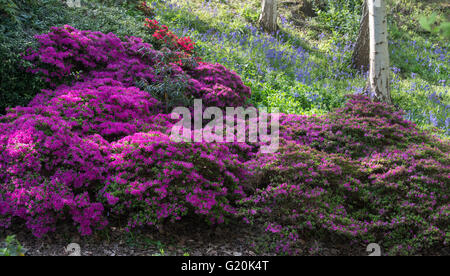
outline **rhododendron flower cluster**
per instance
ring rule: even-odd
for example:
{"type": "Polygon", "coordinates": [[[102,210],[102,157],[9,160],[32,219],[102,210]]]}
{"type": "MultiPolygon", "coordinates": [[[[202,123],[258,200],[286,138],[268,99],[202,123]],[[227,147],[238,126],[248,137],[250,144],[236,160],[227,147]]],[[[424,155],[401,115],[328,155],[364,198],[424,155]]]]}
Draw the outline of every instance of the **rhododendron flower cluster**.
{"type": "Polygon", "coordinates": [[[180,38],[168,29],[167,25],[161,25],[157,20],[153,20],[146,18],[145,21],[146,21],[145,26],[151,31],[152,35],[156,40],[156,43],[161,47],[167,47],[173,51],[182,52],[188,55],[192,55],[194,50],[194,42],[188,37],[184,37],[180,38]]]}

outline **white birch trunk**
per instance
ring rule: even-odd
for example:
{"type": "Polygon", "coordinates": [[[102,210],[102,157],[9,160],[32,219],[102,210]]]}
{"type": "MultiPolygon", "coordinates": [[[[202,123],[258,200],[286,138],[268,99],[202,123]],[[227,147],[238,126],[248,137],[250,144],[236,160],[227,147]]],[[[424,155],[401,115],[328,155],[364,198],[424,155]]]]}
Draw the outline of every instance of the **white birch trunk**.
{"type": "Polygon", "coordinates": [[[375,100],[391,104],[392,102],[389,89],[389,58],[387,34],[387,23],[386,4],[386,0],[368,0],[369,20],[370,44],[370,61],[369,84],[369,88],[375,100]]]}
{"type": "Polygon", "coordinates": [[[278,28],[277,21],[278,16],[277,11],[277,0],[262,0],[262,9],[261,14],[259,19],[259,23],[264,30],[271,33],[275,33],[276,32],[278,28]]]}

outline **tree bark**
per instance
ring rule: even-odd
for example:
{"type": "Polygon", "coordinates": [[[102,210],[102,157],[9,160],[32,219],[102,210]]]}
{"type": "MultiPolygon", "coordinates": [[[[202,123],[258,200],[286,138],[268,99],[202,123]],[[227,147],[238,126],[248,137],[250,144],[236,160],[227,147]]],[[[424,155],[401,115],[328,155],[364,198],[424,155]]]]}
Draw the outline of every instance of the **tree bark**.
{"type": "Polygon", "coordinates": [[[262,5],[262,9],[259,21],[260,26],[266,31],[270,33],[275,33],[278,29],[277,20],[278,16],[277,9],[277,0],[263,0],[262,5]]]}
{"type": "Polygon", "coordinates": [[[372,95],[375,100],[387,103],[392,104],[389,88],[389,56],[387,34],[387,23],[386,4],[386,0],[367,0],[368,5],[369,17],[370,48],[370,58],[369,83],[369,89],[372,95]]]}
{"type": "Polygon", "coordinates": [[[312,0],[303,0],[302,3],[302,7],[301,5],[300,11],[303,13],[304,17],[313,17],[317,16],[317,15],[314,9],[312,0]]]}
{"type": "Polygon", "coordinates": [[[362,8],[362,14],[360,22],[360,27],[354,50],[352,57],[352,67],[362,72],[366,72],[369,70],[369,66],[370,60],[369,61],[370,50],[370,46],[369,23],[369,15],[368,11],[367,0],[364,1],[362,8]]]}

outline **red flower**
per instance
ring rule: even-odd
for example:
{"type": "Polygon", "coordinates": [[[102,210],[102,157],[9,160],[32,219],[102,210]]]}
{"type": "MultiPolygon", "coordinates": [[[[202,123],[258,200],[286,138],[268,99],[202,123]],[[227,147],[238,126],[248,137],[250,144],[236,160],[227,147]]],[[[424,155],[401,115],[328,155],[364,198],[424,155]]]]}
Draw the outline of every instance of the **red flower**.
{"type": "Polygon", "coordinates": [[[165,25],[161,25],[158,21],[145,18],[146,23],[145,26],[154,32],[152,36],[158,40],[164,41],[165,46],[174,51],[181,51],[188,55],[188,56],[192,55],[194,49],[194,45],[195,45],[189,37],[184,37],[180,38],[169,30],[169,28],[165,25]]]}

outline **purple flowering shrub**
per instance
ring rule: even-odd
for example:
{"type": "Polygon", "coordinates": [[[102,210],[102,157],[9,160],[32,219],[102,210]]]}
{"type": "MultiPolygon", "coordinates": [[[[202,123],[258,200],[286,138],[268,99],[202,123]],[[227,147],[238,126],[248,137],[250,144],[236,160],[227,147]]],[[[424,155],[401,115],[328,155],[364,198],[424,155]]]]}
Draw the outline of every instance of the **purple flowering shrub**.
{"type": "Polygon", "coordinates": [[[79,79],[94,78],[112,78],[131,86],[136,78],[141,78],[153,81],[155,78],[152,65],[163,57],[161,52],[154,50],[150,44],[142,42],[142,39],[134,37],[129,37],[122,41],[112,33],[104,34],[100,32],[86,31],[81,31],[67,25],[63,27],[52,27],[50,33],[36,36],[40,46],[37,52],[29,48],[24,58],[36,65],[29,70],[34,73],[41,73],[47,81],[54,85],[58,84],[65,80],[71,80],[75,77],[79,79]]]}
{"type": "Polygon", "coordinates": [[[128,227],[132,228],[138,225],[157,225],[161,220],[168,219],[175,221],[189,213],[205,216],[212,223],[224,221],[226,215],[232,215],[236,213],[234,202],[244,194],[241,186],[240,179],[244,179],[247,174],[243,164],[238,155],[231,152],[227,144],[197,143],[179,143],[171,141],[168,135],[158,132],[136,133],[112,144],[110,160],[111,172],[108,177],[104,193],[113,214],[126,215],[129,219],[128,227]]]}
{"type": "Polygon", "coordinates": [[[409,144],[426,142],[427,136],[419,131],[412,122],[403,119],[403,113],[400,111],[395,111],[394,107],[381,103],[377,103],[371,102],[369,98],[362,96],[357,96],[354,95],[350,97],[347,105],[343,108],[330,113],[323,117],[311,116],[286,115],[281,117],[280,126],[280,135],[287,140],[292,140],[301,145],[307,145],[323,151],[344,154],[355,158],[369,155],[372,151],[382,151],[391,146],[406,149],[409,144]]]}
{"type": "Polygon", "coordinates": [[[369,98],[362,96],[352,96],[344,108],[331,113],[328,116],[333,123],[331,130],[328,134],[327,140],[329,140],[327,147],[332,147],[336,153],[345,148],[344,154],[348,154],[354,157],[366,156],[375,151],[382,151],[391,146],[404,149],[411,143],[421,143],[426,141],[427,137],[416,128],[415,124],[403,118],[403,111],[396,111],[394,106],[390,106],[384,103],[371,102],[369,98]]]}
{"type": "MultiPolygon", "coordinates": [[[[160,107],[160,103],[149,95],[149,94],[134,87],[112,86],[107,85],[88,88],[91,84],[89,81],[84,83],[80,83],[70,88],[60,88],[56,93],[64,93],[49,100],[47,104],[59,112],[59,116],[66,121],[70,123],[72,131],[76,132],[83,136],[87,135],[98,134],[109,141],[115,141],[125,136],[134,134],[135,132],[156,128],[153,114],[158,114],[160,107]]],[[[164,127],[170,127],[169,120],[164,127]]]]}
{"type": "Polygon", "coordinates": [[[29,61],[35,65],[29,71],[40,74],[53,86],[69,82],[72,86],[74,80],[111,79],[121,82],[126,86],[132,86],[138,81],[156,85],[166,82],[177,81],[180,75],[185,76],[190,87],[186,92],[190,96],[204,99],[206,105],[235,106],[247,101],[250,96],[250,89],[244,85],[240,77],[235,73],[230,71],[220,64],[211,64],[200,62],[184,61],[182,66],[173,62],[171,58],[172,52],[157,51],[151,44],[144,43],[141,38],[127,37],[125,41],[120,40],[116,35],[90,31],[81,31],[67,25],[63,27],[53,27],[50,33],[36,36],[40,46],[37,50],[28,49],[24,59],[29,61]],[[223,99],[223,104],[217,101],[223,99]]]}
{"type": "MultiPolygon", "coordinates": [[[[77,30],[69,26],[60,28],[54,27],[50,33],[37,36],[40,48],[35,51],[29,50],[25,58],[35,65],[30,70],[43,76],[55,89],[44,90],[32,100],[28,107],[16,107],[0,118],[0,226],[7,227],[17,219],[23,220],[28,227],[38,238],[54,230],[58,222],[67,221],[77,226],[81,234],[88,235],[110,223],[112,217],[128,220],[130,229],[138,225],[159,225],[166,220],[178,220],[187,215],[199,215],[211,222],[221,223],[228,217],[236,213],[235,201],[243,196],[243,189],[240,182],[249,173],[243,169],[246,153],[252,149],[244,144],[175,143],[170,141],[168,134],[176,121],[163,113],[164,105],[148,93],[133,86],[137,79],[156,85],[168,79],[157,75],[164,55],[139,39],[131,37],[122,41],[113,34],[77,30]]],[[[203,63],[202,68],[208,67],[215,68],[214,78],[220,79],[224,89],[238,88],[249,97],[249,91],[237,75],[218,65],[210,65],[203,63]]],[[[193,76],[188,79],[199,78],[198,88],[215,87],[199,71],[191,68],[193,76]]],[[[183,68],[175,64],[165,64],[172,67],[173,78],[186,73],[183,68]]],[[[232,99],[239,96],[230,92],[232,99]]],[[[221,99],[227,100],[220,91],[221,99]]]]}
{"type": "Polygon", "coordinates": [[[230,71],[221,64],[210,64],[202,62],[199,62],[199,66],[188,71],[189,76],[193,77],[189,81],[192,86],[192,93],[195,98],[201,98],[203,101],[205,106],[230,107],[236,107],[245,105],[251,95],[250,88],[246,86],[238,75],[234,73],[230,73],[230,71]]]}
{"type": "Polygon", "coordinates": [[[365,97],[354,96],[344,108],[322,117],[305,117],[285,114],[281,119],[281,146],[277,154],[262,154],[250,162],[259,180],[257,193],[241,201],[244,207],[242,211],[246,221],[263,221],[269,234],[276,236],[277,242],[272,245],[275,252],[287,254],[300,254],[301,240],[309,238],[331,241],[335,244],[349,242],[365,244],[376,241],[390,254],[411,254],[441,246],[448,246],[450,218],[449,182],[450,174],[449,142],[427,136],[410,123],[401,119],[393,109],[382,104],[369,102],[365,97]]]}
{"type": "Polygon", "coordinates": [[[50,108],[39,107],[35,108],[17,108],[17,113],[12,110],[5,117],[1,118],[0,129],[0,208],[0,225],[8,227],[14,217],[24,219],[28,228],[37,236],[41,236],[49,231],[53,231],[57,221],[69,217],[80,228],[80,232],[84,234],[91,234],[93,229],[102,228],[105,224],[102,204],[91,200],[90,194],[98,190],[98,184],[104,181],[107,168],[104,167],[107,155],[107,143],[103,138],[96,134],[92,136],[81,137],[71,132],[69,123],[58,117],[57,112],[50,108]]]}
{"type": "MultiPolygon", "coordinates": [[[[50,106],[36,106],[12,109],[0,121],[0,166],[1,170],[0,205],[1,226],[8,227],[14,217],[24,219],[28,228],[39,237],[50,231],[54,231],[57,221],[69,218],[78,225],[82,234],[87,235],[107,224],[106,211],[116,218],[123,217],[129,220],[129,229],[142,224],[159,226],[166,218],[178,221],[182,216],[196,214],[204,216],[211,222],[223,222],[225,217],[235,213],[234,202],[243,195],[240,179],[244,179],[246,174],[243,168],[243,162],[237,153],[239,144],[180,143],[172,142],[167,134],[154,131],[125,135],[122,128],[111,124],[109,129],[98,128],[88,115],[91,109],[81,106],[75,111],[83,111],[87,114],[73,112],[70,104],[59,105],[62,95],[49,101],[50,106]],[[116,132],[115,138],[126,136],[116,142],[109,142],[98,134],[91,135],[91,131],[97,131],[107,137],[116,132]],[[80,126],[79,119],[86,123],[80,126]],[[71,112],[68,117],[64,111],[71,112]]],[[[159,127],[163,129],[171,124],[163,113],[155,116],[148,115],[151,122],[166,123],[159,127]]],[[[108,108],[92,109],[97,112],[99,117],[108,118],[108,108]]],[[[97,91],[101,94],[103,90],[110,91],[108,87],[99,86],[97,91]]],[[[65,96],[70,99],[73,91],[68,91],[65,96]]],[[[118,122],[121,117],[115,120],[104,121],[108,123],[118,122]]],[[[147,99],[147,104],[154,103],[154,99],[147,99]]],[[[158,126],[144,125],[157,130],[158,126]]],[[[136,120],[136,128],[142,125],[136,120]]],[[[135,105],[136,111],[142,106],[135,105]]],[[[128,107],[123,104],[123,111],[128,107]]],[[[242,147],[241,152],[248,150],[242,147]]]]}

